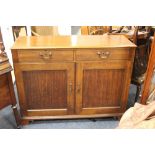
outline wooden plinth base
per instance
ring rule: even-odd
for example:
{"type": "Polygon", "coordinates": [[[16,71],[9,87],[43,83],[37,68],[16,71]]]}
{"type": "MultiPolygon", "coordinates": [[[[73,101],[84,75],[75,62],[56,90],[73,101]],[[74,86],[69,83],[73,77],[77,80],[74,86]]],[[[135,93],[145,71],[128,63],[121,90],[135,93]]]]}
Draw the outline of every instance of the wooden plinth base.
{"type": "Polygon", "coordinates": [[[27,125],[31,122],[37,120],[51,120],[62,119],[60,120],[67,119],[79,119],[92,118],[90,119],[100,118],[113,117],[118,119],[119,121],[122,115],[122,113],[117,113],[119,114],[105,114],[89,115],[74,115],[58,116],[34,116],[22,117],[21,120],[21,125],[27,125]]]}

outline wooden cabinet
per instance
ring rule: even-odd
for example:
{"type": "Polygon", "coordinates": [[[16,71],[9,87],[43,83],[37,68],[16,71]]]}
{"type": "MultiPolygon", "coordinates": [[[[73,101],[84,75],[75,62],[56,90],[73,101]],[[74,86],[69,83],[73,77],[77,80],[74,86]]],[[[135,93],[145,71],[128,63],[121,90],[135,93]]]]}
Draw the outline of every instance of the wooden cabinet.
{"type": "Polygon", "coordinates": [[[129,87],[133,61],[134,59],[135,45],[122,36],[110,36],[66,36],[44,37],[21,37],[17,40],[12,48],[13,59],[20,106],[21,110],[22,120],[68,118],[83,118],[94,117],[117,116],[122,115],[126,108],[129,87]]]}

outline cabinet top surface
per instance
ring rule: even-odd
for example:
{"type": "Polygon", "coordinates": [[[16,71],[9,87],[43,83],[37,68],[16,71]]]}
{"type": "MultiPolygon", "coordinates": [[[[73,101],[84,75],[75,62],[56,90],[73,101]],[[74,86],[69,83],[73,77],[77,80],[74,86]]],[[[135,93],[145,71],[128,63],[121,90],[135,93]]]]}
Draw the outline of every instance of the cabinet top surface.
{"type": "Polygon", "coordinates": [[[75,35],[69,36],[38,36],[40,37],[33,36],[29,36],[19,37],[15,42],[12,48],[13,49],[35,49],[50,48],[54,49],[75,48],[105,48],[124,47],[136,47],[136,45],[134,44],[125,37],[122,35],[109,35],[105,34],[107,35],[83,35],[79,36],[75,35]]]}

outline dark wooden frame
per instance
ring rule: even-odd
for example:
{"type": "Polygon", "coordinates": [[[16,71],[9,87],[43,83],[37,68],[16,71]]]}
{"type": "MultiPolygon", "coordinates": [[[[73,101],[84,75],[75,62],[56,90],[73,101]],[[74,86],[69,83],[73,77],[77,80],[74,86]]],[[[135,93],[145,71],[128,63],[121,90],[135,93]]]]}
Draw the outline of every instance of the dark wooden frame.
{"type": "Polygon", "coordinates": [[[134,66],[133,69],[131,83],[135,85],[136,85],[137,89],[136,91],[135,102],[137,102],[140,95],[141,89],[145,79],[146,74],[146,70],[148,62],[148,59],[150,51],[149,50],[150,44],[149,40],[150,36],[150,26],[147,31],[148,33],[147,37],[144,38],[146,41],[145,45],[139,45],[138,43],[141,39],[138,38],[138,32],[140,28],[141,27],[137,26],[135,28],[134,34],[132,40],[132,42],[136,44],[137,46],[135,54],[134,66]],[[146,47],[145,56],[144,54],[143,59],[140,59],[141,49],[142,48],[143,48],[146,47]],[[146,58],[147,60],[144,64],[144,58],[146,58]],[[140,64],[142,63],[143,65],[140,64]]]}
{"type": "Polygon", "coordinates": [[[25,26],[12,26],[12,30],[14,41],[19,37],[19,33],[21,28],[24,28],[27,36],[27,27],[25,26]]]}
{"type": "MultiPolygon", "coordinates": [[[[155,39],[153,39],[151,47],[151,53],[150,53],[148,65],[146,74],[146,78],[145,80],[142,94],[141,101],[142,104],[147,104],[147,100],[149,96],[150,86],[153,73],[153,72],[155,68],[155,39]]],[[[154,36],[155,38],[155,33],[154,36]]]]}

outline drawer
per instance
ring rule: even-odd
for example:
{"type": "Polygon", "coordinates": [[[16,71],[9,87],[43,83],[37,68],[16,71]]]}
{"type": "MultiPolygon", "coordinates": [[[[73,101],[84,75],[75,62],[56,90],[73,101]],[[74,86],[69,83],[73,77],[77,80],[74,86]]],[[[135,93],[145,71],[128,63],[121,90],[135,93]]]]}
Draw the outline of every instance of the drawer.
{"type": "Polygon", "coordinates": [[[87,61],[92,60],[100,61],[102,60],[113,59],[117,60],[115,59],[129,59],[133,58],[131,56],[130,50],[128,49],[99,49],[89,50],[89,49],[87,50],[83,49],[85,50],[81,49],[83,50],[76,50],[76,60],[89,60],[87,61]]]}
{"type": "Polygon", "coordinates": [[[61,61],[73,61],[73,51],[71,50],[18,50],[18,56],[19,62],[44,62],[61,61]]]}

